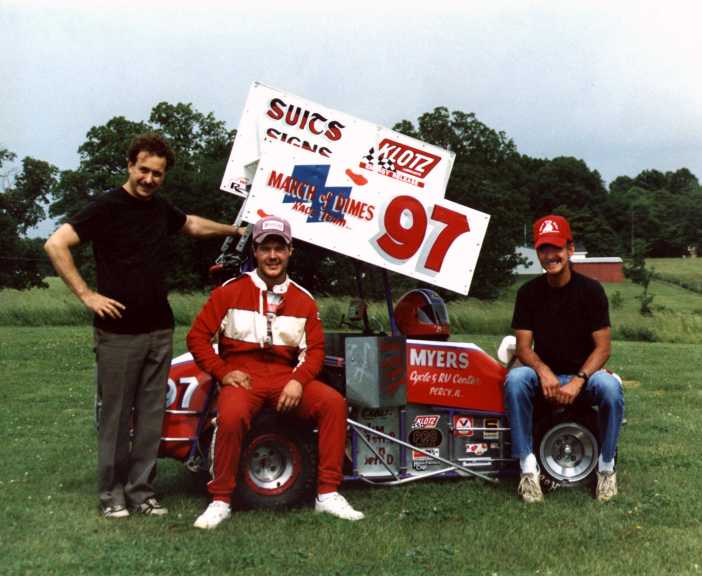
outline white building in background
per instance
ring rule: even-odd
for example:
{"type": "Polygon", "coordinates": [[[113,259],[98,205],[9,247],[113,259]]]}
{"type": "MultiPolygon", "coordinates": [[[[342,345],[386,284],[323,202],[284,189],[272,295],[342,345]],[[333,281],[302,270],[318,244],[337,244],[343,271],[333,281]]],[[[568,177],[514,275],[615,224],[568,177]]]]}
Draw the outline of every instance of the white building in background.
{"type": "Polygon", "coordinates": [[[515,267],[514,272],[517,275],[538,275],[543,273],[544,271],[539,262],[534,248],[525,246],[517,246],[515,249],[515,253],[519,256],[528,259],[528,264],[521,264],[515,267]]]}

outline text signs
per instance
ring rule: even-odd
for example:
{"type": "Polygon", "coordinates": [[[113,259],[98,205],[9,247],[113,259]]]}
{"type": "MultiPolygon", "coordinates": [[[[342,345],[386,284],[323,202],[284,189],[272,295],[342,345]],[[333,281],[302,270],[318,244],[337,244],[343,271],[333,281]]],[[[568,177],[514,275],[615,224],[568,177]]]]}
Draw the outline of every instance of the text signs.
{"type": "Polygon", "coordinates": [[[441,198],[427,198],[411,193],[403,181],[386,177],[381,173],[361,170],[354,165],[355,158],[346,158],[339,153],[334,164],[322,162],[318,153],[301,149],[291,152],[268,140],[261,145],[262,154],[244,209],[243,218],[250,223],[265,215],[274,214],[290,221],[294,237],[404,275],[467,295],[489,220],[489,215],[441,198]]]}
{"type": "Polygon", "coordinates": [[[293,153],[301,149],[313,155],[318,163],[336,166],[337,162],[343,162],[344,167],[359,173],[359,178],[368,174],[374,174],[399,183],[427,198],[444,196],[455,155],[451,152],[318,104],[295,95],[254,82],[250,89],[221,185],[222,190],[245,197],[256,175],[257,165],[265,153],[263,146],[264,141],[272,142],[280,154],[293,153]]]}
{"type": "MultiPolygon", "coordinates": [[[[477,346],[473,344],[419,340],[407,340],[407,403],[465,408],[500,413],[504,413],[503,396],[503,384],[506,373],[506,369],[477,346]]],[[[459,421],[457,429],[467,430],[472,429],[472,421],[459,421]]]]}

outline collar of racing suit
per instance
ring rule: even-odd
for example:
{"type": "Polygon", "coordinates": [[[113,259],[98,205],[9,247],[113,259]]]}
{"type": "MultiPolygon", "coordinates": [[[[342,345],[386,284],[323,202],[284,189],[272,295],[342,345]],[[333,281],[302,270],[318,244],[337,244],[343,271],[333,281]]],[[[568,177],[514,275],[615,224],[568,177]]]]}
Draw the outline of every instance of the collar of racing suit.
{"type": "Polygon", "coordinates": [[[259,277],[255,269],[247,273],[258,290],[258,312],[266,318],[267,329],[265,335],[260,335],[257,333],[256,338],[262,348],[272,345],[272,324],[275,317],[281,309],[284,302],[284,297],[290,285],[290,280],[287,274],[284,282],[274,285],[270,291],[266,283],[259,277]],[[269,291],[279,296],[278,302],[272,308],[267,300],[269,291]]]}

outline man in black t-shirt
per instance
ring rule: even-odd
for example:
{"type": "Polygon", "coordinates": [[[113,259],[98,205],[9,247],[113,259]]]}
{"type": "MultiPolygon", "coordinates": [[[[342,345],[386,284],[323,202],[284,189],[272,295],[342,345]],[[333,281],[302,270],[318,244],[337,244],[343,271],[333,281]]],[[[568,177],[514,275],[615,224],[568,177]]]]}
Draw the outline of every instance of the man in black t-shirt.
{"type": "Polygon", "coordinates": [[[133,141],[128,153],[128,178],[123,186],[105,193],[58,228],[45,244],[45,248],[58,274],[85,306],[94,312],[98,399],[102,399],[98,423],[98,489],[102,513],[107,519],[129,516],[129,510],[155,516],[165,515],[168,511],[156,500],[152,486],[163,418],[168,371],[170,366],[174,320],[167,298],[165,267],[168,236],[180,232],[197,237],[237,235],[237,228],[181,212],[156,194],[174,160],[174,155],[167,143],[157,134],[144,134],[133,141]],[[70,250],[81,242],[92,242],[97,274],[97,291],[90,289],[76,268],[70,250]],[[130,440],[130,427],[135,435],[130,440]]]}
{"type": "Polygon", "coordinates": [[[505,402],[512,433],[512,455],[520,460],[521,475],[518,493],[525,502],[539,502],[543,500],[537,463],[532,444],[533,405],[535,396],[540,393],[548,401],[557,405],[570,405],[579,397],[598,406],[602,443],[598,464],[596,496],[599,501],[611,500],[617,493],[614,459],[624,408],[623,393],[620,378],[604,369],[612,349],[607,296],[598,282],[572,270],[569,259],[575,249],[569,224],[564,217],[549,215],[536,221],[533,226],[534,244],[539,261],[546,273],[524,284],[518,291],[512,322],[517,342],[516,354],[523,366],[510,370],[505,382],[505,402]]]}

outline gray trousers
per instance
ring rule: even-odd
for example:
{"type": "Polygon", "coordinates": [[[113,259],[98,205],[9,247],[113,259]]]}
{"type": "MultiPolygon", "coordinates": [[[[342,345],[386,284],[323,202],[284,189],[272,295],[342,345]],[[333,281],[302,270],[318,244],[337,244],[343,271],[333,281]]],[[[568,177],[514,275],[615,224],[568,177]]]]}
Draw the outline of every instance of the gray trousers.
{"type": "Polygon", "coordinates": [[[100,505],[136,505],[155,494],[150,482],[154,479],[164,412],[168,374],[172,353],[172,329],[160,330],[144,334],[128,335],[111,333],[95,328],[95,344],[97,365],[98,431],[98,453],[97,476],[100,505]],[[130,439],[131,429],[134,436],[130,439]]]}

